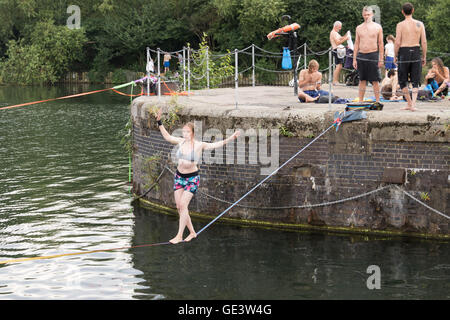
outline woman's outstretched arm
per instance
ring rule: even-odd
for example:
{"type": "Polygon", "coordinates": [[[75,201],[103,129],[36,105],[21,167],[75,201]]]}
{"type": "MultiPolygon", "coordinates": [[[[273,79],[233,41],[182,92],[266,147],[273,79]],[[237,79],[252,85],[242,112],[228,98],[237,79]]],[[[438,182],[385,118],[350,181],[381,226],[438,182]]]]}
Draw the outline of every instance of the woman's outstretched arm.
{"type": "Polygon", "coordinates": [[[184,139],[183,138],[175,137],[169,134],[162,124],[161,119],[162,109],[159,109],[157,114],[156,119],[158,122],[158,127],[162,135],[165,140],[172,144],[177,144],[181,143],[184,139]]]}
{"type": "Polygon", "coordinates": [[[234,133],[234,134],[227,138],[223,140],[212,143],[209,143],[203,142],[202,146],[203,150],[208,150],[215,149],[221,147],[231,141],[235,139],[240,135],[240,131],[239,130],[235,132],[234,133]]]}

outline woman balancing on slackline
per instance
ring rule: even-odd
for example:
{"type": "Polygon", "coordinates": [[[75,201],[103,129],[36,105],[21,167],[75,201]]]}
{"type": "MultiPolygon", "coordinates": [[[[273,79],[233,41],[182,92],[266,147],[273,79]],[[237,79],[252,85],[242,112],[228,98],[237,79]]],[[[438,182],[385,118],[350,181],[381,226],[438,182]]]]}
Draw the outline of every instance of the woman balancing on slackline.
{"type": "Polygon", "coordinates": [[[161,133],[165,140],[172,144],[178,145],[176,156],[178,160],[177,171],[174,178],[174,195],[177,208],[179,215],[179,226],[177,235],[169,241],[173,244],[183,241],[183,237],[184,229],[187,227],[190,233],[184,240],[186,242],[191,240],[197,236],[190,218],[188,208],[190,202],[197,190],[200,182],[199,171],[197,165],[203,150],[209,150],[221,147],[239,136],[240,132],[236,131],[233,135],[224,140],[213,143],[208,143],[194,140],[194,125],[190,122],[185,125],[182,130],[183,138],[175,137],[169,134],[162,124],[161,117],[162,110],[159,109],[156,119],[161,133]]]}

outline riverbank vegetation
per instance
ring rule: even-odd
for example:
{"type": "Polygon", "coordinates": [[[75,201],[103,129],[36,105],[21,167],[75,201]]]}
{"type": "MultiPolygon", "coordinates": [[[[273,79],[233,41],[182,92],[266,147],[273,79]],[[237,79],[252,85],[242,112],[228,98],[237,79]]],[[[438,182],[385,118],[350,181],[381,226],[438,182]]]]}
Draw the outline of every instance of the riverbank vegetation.
{"type": "MultiPolygon", "coordinates": [[[[21,84],[54,83],[69,71],[89,72],[90,78],[100,81],[110,72],[117,70],[145,71],[146,57],[146,47],[168,51],[176,51],[190,43],[192,48],[199,48],[199,44],[208,45],[211,52],[224,53],[235,48],[242,49],[253,43],[266,50],[280,52],[286,44],[286,39],[266,40],[267,33],[287,23],[280,18],[287,13],[293,20],[301,25],[298,35],[298,46],[307,41],[309,47],[316,51],[326,50],[329,46],[329,33],[335,20],[340,20],[343,24],[342,34],[348,30],[354,34],[355,27],[362,22],[361,9],[368,3],[364,0],[333,1],[329,0],[314,1],[308,0],[166,0],[84,0],[77,4],[80,8],[80,28],[71,30],[66,26],[69,15],[66,10],[74,2],[63,0],[2,0],[0,4],[0,82],[21,84]]],[[[430,50],[435,52],[428,57],[442,56],[446,64],[450,63],[450,57],[444,54],[450,47],[450,41],[446,33],[450,8],[447,0],[418,0],[412,1],[416,8],[415,18],[425,22],[430,50]]],[[[385,35],[395,34],[395,25],[403,19],[401,12],[402,0],[374,0],[370,2],[380,8],[381,20],[385,35]]],[[[265,67],[280,68],[275,61],[265,67]]],[[[322,57],[324,65],[327,57],[322,57]]]]}

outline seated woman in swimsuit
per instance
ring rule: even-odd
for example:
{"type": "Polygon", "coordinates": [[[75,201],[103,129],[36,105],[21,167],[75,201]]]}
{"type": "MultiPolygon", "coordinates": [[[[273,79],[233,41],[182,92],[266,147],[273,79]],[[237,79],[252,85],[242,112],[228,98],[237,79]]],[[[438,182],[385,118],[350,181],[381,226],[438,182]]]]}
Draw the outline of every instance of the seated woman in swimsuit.
{"type": "Polygon", "coordinates": [[[434,93],[434,96],[438,96],[442,95],[446,96],[448,93],[448,84],[450,81],[449,68],[444,66],[443,61],[438,57],[432,59],[432,68],[425,77],[426,81],[427,79],[427,84],[431,84],[434,80],[437,82],[438,88],[434,93]]]}
{"type": "Polygon", "coordinates": [[[169,241],[173,244],[183,241],[183,234],[186,226],[190,233],[184,240],[186,242],[191,240],[197,236],[190,218],[188,208],[190,202],[199,187],[200,180],[199,171],[197,165],[200,159],[203,150],[209,150],[219,148],[231,141],[235,139],[240,135],[240,131],[236,131],[233,135],[224,140],[219,141],[212,143],[201,142],[194,139],[194,125],[188,122],[182,129],[183,138],[175,137],[169,134],[162,124],[161,119],[162,109],[159,109],[156,118],[161,133],[165,140],[173,144],[178,145],[178,149],[176,153],[178,160],[177,171],[174,178],[174,193],[177,209],[180,217],[179,222],[179,226],[177,235],[169,241]]]}

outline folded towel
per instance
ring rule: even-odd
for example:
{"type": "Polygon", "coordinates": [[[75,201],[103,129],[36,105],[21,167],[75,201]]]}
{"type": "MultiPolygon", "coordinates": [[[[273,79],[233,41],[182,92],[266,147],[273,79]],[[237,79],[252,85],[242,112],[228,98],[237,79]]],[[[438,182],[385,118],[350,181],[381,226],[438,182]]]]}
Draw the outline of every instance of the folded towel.
{"type": "MultiPolygon", "coordinates": [[[[375,102],[375,98],[373,96],[373,100],[372,98],[364,98],[364,101],[367,102],[375,102]]],[[[358,97],[354,99],[350,102],[360,102],[358,97]]]]}

